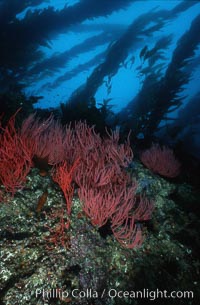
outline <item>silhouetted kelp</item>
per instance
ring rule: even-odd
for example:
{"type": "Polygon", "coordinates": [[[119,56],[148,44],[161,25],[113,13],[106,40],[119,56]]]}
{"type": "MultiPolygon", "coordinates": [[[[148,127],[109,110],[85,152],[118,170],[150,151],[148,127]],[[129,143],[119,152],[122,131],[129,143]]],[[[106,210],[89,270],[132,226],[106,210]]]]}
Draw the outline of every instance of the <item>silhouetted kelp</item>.
{"type": "MultiPolygon", "coordinates": [[[[185,3],[181,3],[170,11],[165,10],[159,11],[152,10],[152,11],[147,13],[140,16],[130,25],[125,33],[116,41],[112,44],[107,52],[104,62],[97,66],[92,73],[87,79],[85,85],[75,91],[72,95],[68,101],[68,103],[74,104],[75,106],[79,103],[87,103],[91,96],[94,96],[97,90],[101,85],[103,83],[104,77],[108,76],[112,77],[116,74],[119,68],[121,63],[124,63],[128,55],[130,50],[137,47],[142,38],[152,35],[163,27],[169,19],[175,18],[179,12],[183,11],[191,6],[191,3],[186,5],[185,3]],[[153,25],[148,25],[152,23],[153,21],[153,25]]],[[[156,51],[160,47],[159,45],[154,47],[156,51]]]]}
{"type": "Polygon", "coordinates": [[[20,80],[20,75],[23,75],[29,65],[33,65],[37,61],[42,58],[42,52],[38,50],[38,46],[49,46],[49,39],[53,37],[58,32],[65,32],[71,25],[79,23],[89,18],[92,18],[109,14],[119,9],[124,8],[131,4],[133,0],[127,0],[125,4],[122,0],[117,1],[113,0],[108,1],[104,0],[97,3],[91,0],[83,0],[72,6],[66,6],[61,10],[57,10],[50,6],[44,9],[37,9],[33,11],[28,10],[23,19],[16,19],[16,15],[22,12],[30,6],[34,6],[43,2],[44,1],[17,1],[1,1],[1,28],[0,39],[1,43],[4,47],[0,49],[0,74],[5,78],[12,77],[18,81],[20,80]],[[16,50],[13,52],[13,48],[16,50]]]}
{"type": "MultiPolygon", "coordinates": [[[[198,2],[194,1],[182,1],[172,9],[167,10],[155,8],[137,18],[127,27],[114,24],[109,25],[93,24],[89,26],[81,23],[85,20],[107,15],[137,2],[129,0],[125,2],[121,0],[101,1],[83,0],[72,6],[65,6],[59,10],[52,7],[42,8],[36,6],[45,2],[40,0],[25,1],[10,1],[0,0],[0,22],[1,28],[0,39],[2,47],[0,51],[0,92],[12,91],[13,86],[18,89],[12,103],[18,106],[17,97],[21,90],[33,81],[38,81],[45,78],[48,74],[53,75],[66,65],[68,61],[76,56],[100,46],[110,43],[106,49],[86,62],[77,66],[59,76],[50,84],[44,84],[42,88],[55,88],[88,68],[95,67],[83,86],[77,89],[60,109],[63,123],[71,115],[70,120],[85,118],[90,123],[95,123],[102,129],[111,114],[112,119],[109,124],[119,124],[124,126],[124,130],[133,129],[136,140],[139,134],[150,139],[158,131],[160,122],[165,119],[169,120],[169,112],[178,109],[182,104],[182,99],[178,96],[184,85],[189,82],[191,74],[198,63],[196,58],[192,61],[199,43],[199,37],[198,33],[200,17],[196,17],[192,23],[189,31],[185,33],[179,41],[167,69],[164,55],[164,51],[171,42],[171,36],[162,36],[157,39],[153,47],[148,47],[148,39],[152,39],[153,35],[165,27],[167,22],[174,19],[198,2]],[[136,54],[140,49],[141,67],[137,68],[139,75],[144,79],[142,88],[138,95],[113,120],[113,115],[108,108],[98,110],[96,106],[91,108],[91,102],[100,86],[105,82],[105,76],[110,80],[110,87],[112,78],[122,66],[126,67],[129,62],[132,68],[136,54]],[[50,40],[60,34],[69,32],[96,31],[101,29],[101,33],[86,39],[70,49],[59,54],[55,53],[49,59],[45,58],[40,46],[50,47],[50,40]],[[20,19],[15,18],[17,14],[23,15],[24,11],[24,16],[20,19]],[[35,10],[29,10],[32,5],[35,10]],[[145,46],[143,42],[145,38],[145,46]]],[[[0,110],[7,113],[7,103],[4,103],[4,107],[0,110]]],[[[12,107],[12,113],[19,107],[12,107]]],[[[30,104],[29,110],[33,109],[30,104]]]]}
{"type": "Polygon", "coordinates": [[[165,119],[167,114],[177,109],[182,105],[183,97],[178,96],[184,88],[182,87],[189,82],[192,70],[186,68],[188,63],[190,64],[197,48],[198,48],[200,41],[199,31],[200,25],[200,15],[193,20],[190,28],[179,40],[173,54],[172,59],[167,68],[165,75],[159,80],[157,78],[154,70],[146,76],[142,88],[139,93],[121,112],[121,123],[124,120],[128,120],[128,124],[133,130],[135,134],[143,133],[143,137],[148,137],[153,135],[158,130],[160,122],[165,119]],[[133,114],[127,119],[127,113],[133,114]]]}

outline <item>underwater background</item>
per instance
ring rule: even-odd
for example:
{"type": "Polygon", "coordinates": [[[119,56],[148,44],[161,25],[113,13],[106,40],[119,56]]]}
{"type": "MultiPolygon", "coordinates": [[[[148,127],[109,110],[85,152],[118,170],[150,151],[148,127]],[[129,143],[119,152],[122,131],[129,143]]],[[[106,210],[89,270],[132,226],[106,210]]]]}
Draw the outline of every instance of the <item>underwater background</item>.
{"type": "Polygon", "coordinates": [[[0,229],[0,305],[21,304],[82,304],[86,305],[121,304],[200,304],[199,280],[200,276],[200,241],[199,237],[200,213],[200,7],[200,1],[75,0],[0,0],[0,229]]]}

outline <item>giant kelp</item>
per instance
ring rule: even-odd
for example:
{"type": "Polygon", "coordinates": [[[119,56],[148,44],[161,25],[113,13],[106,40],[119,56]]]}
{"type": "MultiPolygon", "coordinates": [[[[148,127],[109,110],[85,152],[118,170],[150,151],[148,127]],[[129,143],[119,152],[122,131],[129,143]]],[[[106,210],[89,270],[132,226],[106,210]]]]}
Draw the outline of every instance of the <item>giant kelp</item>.
{"type": "Polygon", "coordinates": [[[103,63],[97,66],[92,73],[87,79],[85,85],[80,88],[76,91],[72,95],[68,102],[69,103],[76,105],[79,103],[85,103],[86,106],[88,101],[94,95],[103,82],[104,78],[107,76],[111,77],[116,74],[119,68],[121,63],[124,63],[128,56],[130,51],[137,48],[141,41],[145,37],[151,36],[155,31],[159,31],[166,23],[169,20],[175,18],[177,14],[185,10],[195,3],[187,3],[183,2],[178,5],[173,9],[169,11],[167,10],[163,10],[157,11],[153,10],[147,13],[140,16],[135,20],[132,23],[121,37],[111,45],[107,51],[107,55],[103,63]]]}
{"type": "Polygon", "coordinates": [[[189,82],[191,75],[191,69],[186,69],[187,65],[191,64],[194,55],[199,45],[200,41],[199,31],[200,23],[200,15],[193,20],[190,28],[179,40],[175,49],[171,60],[164,76],[159,81],[155,76],[154,70],[148,75],[147,75],[144,81],[142,89],[134,99],[121,113],[121,121],[127,113],[131,113],[129,120],[129,124],[133,129],[136,135],[142,132],[144,137],[152,136],[155,131],[157,131],[160,123],[163,119],[167,119],[167,114],[177,109],[181,106],[183,99],[180,95],[180,92],[183,91],[183,86],[189,82]]]}
{"type": "MultiPolygon", "coordinates": [[[[91,26],[91,28],[86,27],[86,32],[96,31],[95,29],[100,33],[92,35],[91,37],[87,38],[82,42],[77,44],[70,49],[63,52],[55,53],[49,58],[45,59],[40,62],[35,64],[30,70],[26,72],[25,76],[31,77],[35,77],[38,73],[42,73],[41,78],[43,78],[47,72],[51,71],[52,72],[58,71],[58,69],[62,68],[67,65],[70,60],[77,56],[79,56],[83,53],[87,52],[92,51],[99,46],[110,43],[110,41],[113,41],[119,38],[119,37],[124,30],[123,26],[115,26],[113,25],[108,28],[102,25],[99,27],[95,27],[91,26]]],[[[84,27],[83,25],[79,25],[79,34],[84,27]]],[[[64,75],[61,75],[62,79],[64,79],[64,75]]],[[[59,83],[59,79],[54,82],[59,83]]],[[[67,33],[66,35],[66,43],[67,41],[67,33]]],[[[74,32],[74,29],[69,28],[74,32]]],[[[67,71],[65,75],[67,76],[67,71]]],[[[98,60],[95,61],[98,63],[98,60]]],[[[70,74],[71,70],[69,73],[70,74]]]]}
{"type": "MultiPolygon", "coordinates": [[[[190,141],[199,134],[200,118],[200,109],[199,104],[200,96],[200,92],[198,91],[195,95],[191,97],[185,106],[181,108],[178,114],[176,119],[173,120],[170,124],[166,124],[160,131],[159,136],[162,136],[163,134],[167,134],[167,141],[172,143],[176,143],[181,141],[182,145],[185,141],[186,142],[188,146],[188,140],[190,141]]],[[[190,148],[191,150],[191,145],[190,148]]]]}
{"type": "MultiPolygon", "coordinates": [[[[199,25],[198,16],[193,22],[189,31],[184,34],[173,54],[172,59],[167,68],[164,51],[171,42],[171,36],[162,36],[161,31],[172,20],[198,2],[192,1],[182,1],[172,9],[166,10],[156,8],[138,17],[127,27],[115,24],[81,24],[83,21],[110,14],[133,3],[135,1],[109,1],[104,0],[97,3],[91,0],[83,0],[72,6],[65,6],[59,10],[52,7],[40,8],[36,5],[43,4],[42,0],[22,1],[10,1],[1,0],[0,4],[1,8],[1,27],[0,40],[3,46],[0,50],[0,90],[5,91],[15,87],[20,91],[23,86],[28,86],[33,82],[43,80],[40,90],[47,89],[54,89],[86,70],[93,68],[92,72],[87,78],[84,84],[75,91],[62,107],[63,122],[70,116],[69,111],[74,113],[80,111],[78,118],[90,116],[92,121],[106,122],[105,113],[103,119],[101,111],[97,110],[95,103],[91,104],[98,89],[107,81],[107,90],[110,94],[112,83],[112,78],[122,66],[126,68],[128,64],[132,68],[136,54],[140,51],[141,67],[136,68],[143,82],[142,88],[139,93],[118,116],[120,124],[127,129],[132,128],[136,136],[140,133],[151,138],[163,119],[169,119],[169,112],[179,108],[182,103],[179,94],[185,84],[189,82],[194,66],[194,61],[191,60],[198,44],[198,29],[199,25]],[[39,47],[44,46],[50,48],[51,39],[56,37],[61,33],[65,33],[66,37],[70,30],[74,33],[95,31],[95,34],[67,50],[60,53],[53,53],[49,58],[45,58],[43,53],[39,47]],[[98,46],[102,47],[102,51],[85,62],[68,69],[67,65],[71,59],[88,51],[95,50],[98,46]],[[49,76],[56,76],[53,81],[44,80],[49,76]],[[60,72],[62,68],[66,68],[62,75],[60,72]],[[21,15],[21,19],[17,19],[17,14],[21,15]],[[154,46],[149,47],[154,40],[154,46]],[[159,33],[159,38],[155,36],[159,33]],[[105,47],[110,42],[109,47],[105,47]]],[[[112,123],[117,122],[113,119],[112,123]]]]}
{"type": "Polygon", "coordinates": [[[34,6],[44,1],[34,0],[36,1],[10,1],[1,1],[1,13],[3,17],[1,20],[1,27],[0,40],[2,46],[0,50],[0,72],[1,78],[7,79],[7,83],[9,83],[10,78],[20,80],[20,76],[24,74],[28,66],[33,64],[42,58],[42,53],[37,48],[42,45],[49,46],[49,39],[51,38],[59,32],[65,32],[71,25],[76,24],[88,19],[109,14],[121,8],[124,8],[134,1],[128,0],[125,2],[120,0],[116,1],[113,0],[109,1],[104,0],[97,3],[91,0],[84,0],[72,6],[66,6],[60,10],[56,10],[52,7],[50,7],[43,9],[28,10],[22,19],[16,19],[16,14],[21,13],[31,5],[34,6]],[[13,53],[13,47],[15,51],[13,53]]]}

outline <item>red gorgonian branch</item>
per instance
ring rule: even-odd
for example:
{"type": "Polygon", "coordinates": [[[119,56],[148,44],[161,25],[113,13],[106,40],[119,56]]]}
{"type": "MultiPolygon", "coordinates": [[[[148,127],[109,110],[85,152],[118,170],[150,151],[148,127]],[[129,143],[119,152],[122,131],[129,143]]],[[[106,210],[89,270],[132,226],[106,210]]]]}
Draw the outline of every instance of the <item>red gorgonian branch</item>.
{"type": "Polygon", "coordinates": [[[71,206],[73,197],[74,189],[73,184],[72,186],[73,173],[77,166],[78,166],[80,159],[78,159],[72,164],[74,165],[70,166],[67,163],[67,161],[63,161],[62,163],[58,165],[53,168],[53,172],[52,177],[55,182],[58,183],[63,192],[66,202],[66,206],[68,215],[72,214],[71,213],[71,206]]]}

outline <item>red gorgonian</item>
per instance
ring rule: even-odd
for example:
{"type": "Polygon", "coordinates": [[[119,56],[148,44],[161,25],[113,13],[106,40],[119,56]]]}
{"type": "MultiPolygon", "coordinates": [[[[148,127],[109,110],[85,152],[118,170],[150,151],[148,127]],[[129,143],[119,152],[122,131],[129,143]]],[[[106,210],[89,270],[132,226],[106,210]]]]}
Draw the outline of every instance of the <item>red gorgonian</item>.
{"type": "Polygon", "coordinates": [[[155,173],[157,173],[162,176],[172,178],[178,176],[180,172],[180,162],[176,159],[172,149],[165,147],[161,147],[157,144],[153,144],[151,148],[144,151],[141,155],[141,160],[144,165],[155,173]]]}

